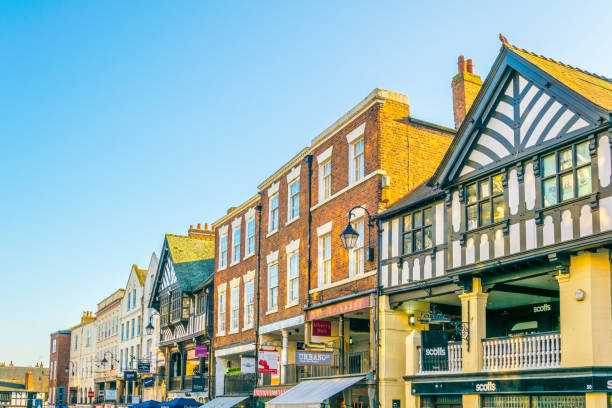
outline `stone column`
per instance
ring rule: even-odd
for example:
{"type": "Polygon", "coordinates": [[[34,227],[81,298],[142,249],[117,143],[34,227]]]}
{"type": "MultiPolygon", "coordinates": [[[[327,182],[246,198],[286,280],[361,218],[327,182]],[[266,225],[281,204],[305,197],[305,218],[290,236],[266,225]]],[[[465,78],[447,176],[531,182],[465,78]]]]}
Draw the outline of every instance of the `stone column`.
{"type": "Polygon", "coordinates": [[[608,249],[601,248],[594,252],[581,252],[571,257],[568,273],[561,273],[556,277],[559,284],[560,301],[561,367],[612,366],[612,334],[610,254],[608,249]]]}
{"type": "Polygon", "coordinates": [[[483,367],[483,352],[482,339],[486,338],[486,306],[488,294],[483,292],[481,278],[473,278],[472,288],[471,292],[459,295],[462,307],[462,322],[468,323],[469,339],[462,339],[462,348],[463,372],[467,373],[480,372],[483,367]]]}
{"type": "Polygon", "coordinates": [[[289,355],[288,332],[285,328],[281,330],[282,339],[281,362],[281,384],[286,384],[287,378],[288,363],[289,355]]]}
{"type": "Polygon", "coordinates": [[[585,408],[608,408],[608,395],[605,393],[585,393],[585,408]]]}

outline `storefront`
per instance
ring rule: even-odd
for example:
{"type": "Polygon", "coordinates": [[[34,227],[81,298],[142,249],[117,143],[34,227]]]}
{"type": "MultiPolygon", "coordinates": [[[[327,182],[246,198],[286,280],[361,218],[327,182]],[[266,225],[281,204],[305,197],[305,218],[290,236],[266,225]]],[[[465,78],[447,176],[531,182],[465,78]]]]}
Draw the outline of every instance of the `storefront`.
{"type": "Polygon", "coordinates": [[[277,397],[272,399],[265,404],[266,408],[319,408],[323,405],[329,408],[344,408],[348,407],[359,408],[363,408],[368,407],[368,385],[365,381],[365,377],[359,376],[355,377],[347,377],[305,380],[277,397]]]}

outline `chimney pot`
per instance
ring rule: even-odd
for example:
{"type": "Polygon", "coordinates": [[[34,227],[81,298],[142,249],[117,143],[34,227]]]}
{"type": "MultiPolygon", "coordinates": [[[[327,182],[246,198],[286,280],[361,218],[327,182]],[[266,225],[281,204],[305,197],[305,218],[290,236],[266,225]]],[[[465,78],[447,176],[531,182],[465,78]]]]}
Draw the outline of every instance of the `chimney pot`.
{"type": "Polygon", "coordinates": [[[466,68],[468,73],[473,73],[473,61],[472,59],[468,59],[467,62],[467,66],[466,68]]]}
{"type": "Polygon", "coordinates": [[[458,57],[458,73],[460,73],[465,72],[465,57],[462,55],[458,57]]]}
{"type": "Polygon", "coordinates": [[[199,222],[197,225],[197,229],[200,230],[201,229],[201,225],[199,222]]]}
{"type": "Polygon", "coordinates": [[[190,225],[189,229],[191,229],[189,230],[193,229],[193,225],[190,225]]]}

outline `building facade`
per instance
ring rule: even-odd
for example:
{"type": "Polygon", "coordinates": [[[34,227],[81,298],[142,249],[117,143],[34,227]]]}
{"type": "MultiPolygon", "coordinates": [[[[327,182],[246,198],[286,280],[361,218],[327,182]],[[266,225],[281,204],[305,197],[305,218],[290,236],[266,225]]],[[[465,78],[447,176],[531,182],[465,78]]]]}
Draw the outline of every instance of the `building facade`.
{"type": "Polygon", "coordinates": [[[48,406],[65,406],[68,402],[68,398],[67,394],[69,383],[69,374],[71,335],[70,331],[66,330],[60,330],[50,335],[50,353],[48,406]]]}
{"type": "Polygon", "coordinates": [[[94,388],[94,376],[96,364],[96,343],[97,345],[95,317],[92,312],[84,311],[79,324],[71,328],[70,360],[68,369],[69,373],[68,404],[75,406],[85,406],[93,404],[95,399],[94,388]]]}
{"type": "Polygon", "coordinates": [[[103,404],[106,406],[113,406],[117,404],[120,393],[121,379],[119,372],[120,361],[119,356],[119,335],[120,333],[119,324],[121,309],[121,304],[125,293],[125,289],[119,289],[99,303],[98,302],[96,315],[96,365],[94,377],[96,404],[103,404]]]}
{"type": "Polygon", "coordinates": [[[0,408],[42,408],[47,406],[47,393],[49,390],[49,371],[38,364],[34,367],[18,367],[11,364],[8,366],[4,365],[0,365],[0,408]]]}
{"type": "Polygon", "coordinates": [[[157,270],[159,259],[154,251],[151,256],[143,289],[144,290],[143,301],[142,326],[143,330],[142,334],[141,361],[148,364],[149,368],[148,373],[140,372],[141,377],[142,399],[144,401],[152,400],[161,401],[162,397],[161,389],[163,382],[159,372],[164,363],[163,355],[159,349],[159,344],[160,332],[158,315],[153,308],[149,307],[153,288],[153,284],[157,270]]]}
{"type": "MultiPolygon", "coordinates": [[[[612,239],[612,158],[611,141],[612,81],[510,45],[502,36],[502,50],[478,93],[473,99],[464,91],[467,115],[461,123],[457,136],[432,179],[377,216],[383,231],[381,243],[382,253],[380,318],[381,400],[383,406],[430,407],[608,407],[612,399],[612,324],[610,246],[612,239]]],[[[470,70],[460,59],[457,83],[466,80],[466,87],[474,87],[470,70]]]]}
{"type": "Polygon", "coordinates": [[[159,312],[160,336],[159,347],[164,356],[164,383],[162,399],[170,399],[188,397],[203,402],[210,400],[210,362],[212,318],[212,297],[214,273],[214,233],[206,226],[203,230],[198,224],[197,228],[190,228],[188,236],[166,234],[155,277],[149,305],[159,312]]]}

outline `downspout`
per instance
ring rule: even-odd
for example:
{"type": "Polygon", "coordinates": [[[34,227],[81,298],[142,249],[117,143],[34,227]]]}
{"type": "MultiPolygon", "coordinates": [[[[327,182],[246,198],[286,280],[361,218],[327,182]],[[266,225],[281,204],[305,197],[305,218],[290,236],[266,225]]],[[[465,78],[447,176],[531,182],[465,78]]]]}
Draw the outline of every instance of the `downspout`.
{"type": "Polygon", "coordinates": [[[375,396],[374,407],[379,408],[379,388],[380,384],[379,363],[380,343],[379,322],[380,299],[381,285],[381,259],[382,237],[383,230],[382,229],[382,222],[378,218],[376,223],[377,229],[377,268],[376,279],[375,304],[375,318],[374,322],[375,338],[375,351],[374,356],[375,360],[374,364],[375,376],[375,396]]]}
{"type": "MultiPolygon", "coordinates": [[[[257,216],[257,264],[255,281],[256,283],[255,294],[256,298],[255,319],[255,361],[256,377],[258,377],[258,370],[259,330],[260,302],[260,282],[261,260],[261,217],[262,207],[261,203],[256,206],[257,216]]],[[[259,192],[260,197],[263,195],[259,192]]]]}
{"type": "Polygon", "coordinates": [[[309,154],[305,158],[308,168],[308,201],[307,206],[308,210],[307,223],[307,282],[306,303],[306,307],[310,307],[311,301],[310,293],[311,287],[311,271],[312,267],[311,252],[311,235],[312,216],[311,212],[312,196],[312,176],[313,172],[312,168],[313,156],[309,154]]]}

